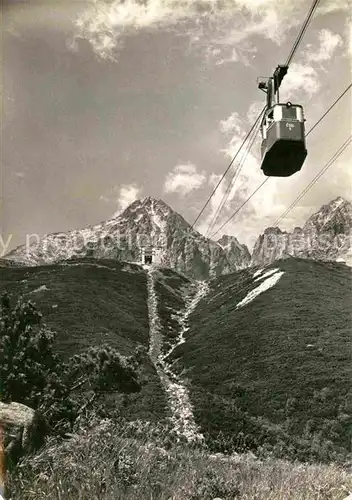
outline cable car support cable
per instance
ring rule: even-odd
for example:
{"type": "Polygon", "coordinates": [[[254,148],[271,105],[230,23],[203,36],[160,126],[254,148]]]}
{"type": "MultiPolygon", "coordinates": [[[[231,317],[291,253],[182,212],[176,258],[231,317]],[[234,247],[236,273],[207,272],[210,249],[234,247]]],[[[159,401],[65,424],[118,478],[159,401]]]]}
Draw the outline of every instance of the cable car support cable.
{"type": "Polygon", "coordinates": [[[259,120],[266,107],[265,105],[262,111],[261,111],[256,120],[252,126],[250,130],[242,142],[234,157],[231,161],[221,178],[213,190],[202,209],[195,220],[191,226],[191,230],[193,228],[203,213],[205,209],[214,195],[216,191],[228,172],[239,153],[242,148],[255,127],[259,120]]]}
{"type": "Polygon", "coordinates": [[[328,109],[314,125],[309,131],[306,135],[306,138],[315,128],[325,117],[330,111],[340,100],[348,91],[352,86],[352,83],[350,83],[344,91],[334,102],[328,109]]]}
{"type": "Polygon", "coordinates": [[[312,18],[319,2],[319,0],[314,0],[309,12],[298,36],[297,37],[286,63],[286,66],[289,66],[298,47],[303,37],[312,18]]]}
{"type": "Polygon", "coordinates": [[[346,148],[351,144],[352,140],[352,134],[348,138],[340,147],[330,159],[329,161],[318,173],[294,201],[286,210],[277,220],[272,227],[276,227],[296,205],[304,196],[319,179],[333,164],[346,148]]]}
{"type": "MultiPolygon", "coordinates": [[[[236,216],[239,212],[250,200],[261,188],[271,177],[266,177],[264,180],[255,190],[243,203],[224,223],[217,231],[210,236],[211,240],[236,216]]],[[[317,125],[321,123],[322,121],[335,106],[342,98],[352,86],[352,82],[340,95],[328,109],[317,121],[310,129],[307,133],[305,137],[306,137],[315,129],[317,125]]]]}
{"type": "MultiPolygon", "coordinates": [[[[285,66],[278,67],[274,74],[274,91],[278,92],[279,87],[282,79],[287,72],[288,67],[291,62],[296,51],[303,37],[312,18],[316,8],[320,0],[314,0],[309,12],[305,20],[288,57],[287,61],[285,66]]],[[[262,113],[266,111],[267,104],[263,109],[248,133],[246,137],[242,143],[239,149],[227,168],[217,184],[208,198],[205,204],[196,218],[192,225],[190,229],[193,229],[195,225],[198,221],[225,177],[243,146],[246,141],[259,120],[262,113]]],[[[268,94],[268,100],[272,97],[268,94]]]]}
{"type": "MultiPolygon", "coordinates": [[[[256,139],[260,128],[257,123],[257,128],[254,133],[247,147],[247,148],[240,161],[238,167],[234,172],[227,188],[225,192],[218,208],[209,226],[205,236],[208,237],[208,236],[214,228],[215,224],[219,217],[221,211],[226,203],[231,191],[235,184],[238,177],[256,139]]],[[[258,118],[264,113],[264,108],[261,113],[258,118]]]]}

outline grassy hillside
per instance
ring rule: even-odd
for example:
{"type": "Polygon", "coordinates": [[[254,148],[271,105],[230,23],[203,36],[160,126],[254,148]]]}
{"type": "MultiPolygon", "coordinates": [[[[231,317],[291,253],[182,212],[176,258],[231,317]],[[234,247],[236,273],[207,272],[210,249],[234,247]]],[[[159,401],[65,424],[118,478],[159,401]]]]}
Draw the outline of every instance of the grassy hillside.
{"type": "MultiPolygon", "coordinates": [[[[110,499],[211,500],[217,497],[225,499],[290,500],[343,500],[352,488],[351,477],[341,465],[301,464],[270,458],[263,460],[247,453],[232,456],[214,455],[211,451],[264,451],[291,458],[321,460],[346,460],[350,440],[351,416],[348,395],[351,376],[350,312],[351,292],[351,270],[342,265],[290,259],[275,264],[284,273],[277,283],[240,308],[238,303],[265,281],[265,277],[256,281],[253,268],[212,280],[209,295],[202,300],[191,315],[187,340],[173,354],[189,388],[196,419],[207,439],[205,445],[192,446],[176,442],[176,436],[164,419],[166,400],[157,374],[148,357],[144,355],[142,375],[144,383],[140,392],[127,395],[111,394],[89,409],[65,440],[51,436],[39,452],[24,459],[22,465],[9,473],[9,496],[23,500],[68,498],[110,499]]],[[[56,332],[56,350],[66,357],[106,341],[126,355],[131,354],[137,345],[149,346],[146,273],[139,265],[89,259],[78,259],[59,264],[34,268],[1,268],[0,294],[7,289],[13,300],[20,295],[33,300],[42,312],[44,322],[56,332]]],[[[179,330],[175,316],[184,306],[184,293],[192,284],[190,280],[164,268],[156,273],[158,308],[165,336],[169,342],[179,330]]]]}
{"type": "MultiPolygon", "coordinates": [[[[43,316],[43,321],[55,334],[54,349],[66,359],[91,347],[107,343],[118,350],[123,355],[132,355],[138,344],[148,348],[149,342],[146,277],[145,272],[140,266],[108,260],[97,260],[85,258],[68,261],[58,264],[27,268],[9,267],[1,267],[0,295],[6,290],[11,296],[12,303],[21,295],[26,299],[33,301],[43,316]]],[[[142,391],[128,396],[128,408],[124,407],[124,413],[134,417],[162,418],[165,407],[165,398],[155,368],[145,356],[143,377],[144,383],[142,391]]],[[[116,409],[116,395],[112,394],[104,399],[107,411],[116,409]]]]}
{"type": "Polygon", "coordinates": [[[351,379],[351,270],[342,264],[289,259],[268,267],[278,267],[285,273],[275,285],[241,308],[235,306],[252,290],[261,283],[253,281],[254,270],[246,270],[218,278],[212,282],[209,296],[201,302],[190,318],[190,329],[187,334],[187,341],[174,352],[175,357],[181,356],[177,367],[186,369],[197,420],[213,443],[220,447],[248,447],[255,449],[264,445],[291,456],[328,458],[348,451],[350,446],[351,402],[349,390],[351,379]],[[217,437],[221,431],[223,438],[217,437]]]}
{"type": "MultiPolygon", "coordinates": [[[[234,449],[273,450],[276,454],[303,459],[309,458],[330,459],[344,456],[350,447],[351,403],[349,391],[351,376],[350,308],[351,296],[351,270],[342,264],[289,259],[276,264],[284,274],[276,284],[239,309],[236,305],[266,279],[255,280],[253,269],[247,269],[210,281],[210,292],[190,316],[190,328],[186,335],[187,341],[176,349],[172,356],[179,359],[175,366],[186,376],[197,422],[205,433],[211,448],[222,451],[234,449]]],[[[55,333],[55,349],[66,358],[89,347],[107,342],[125,355],[132,355],[137,345],[149,346],[146,273],[140,266],[108,260],[77,259],[58,264],[32,268],[1,268],[0,293],[6,290],[15,298],[21,295],[34,301],[43,315],[43,320],[55,333]]],[[[168,348],[178,331],[178,324],[174,315],[184,306],[184,292],[191,284],[191,280],[164,268],[157,273],[156,288],[159,299],[158,308],[168,348]]],[[[123,414],[135,418],[161,419],[165,416],[166,400],[154,366],[144,357],[143,391],[124,398],[123,414]]],[[[113,395],[105,399],[107,414],[122,402],[113,395]]]]}
{"type": "Polygon", "coordinates": [[[5,289],[15,297],[21,294],[34,302],[42,313],[45,323],[56,332],[56,345],[59,353],[71,355],[72,351],[77,352],[88,346],[97,345],[106,341],[118,349],[123,354],[130,354],[138,342],[147,346],[149,342],[146,279],[144,270],[137,266],[129,265],[129,268],[115,261],[95,261],[91,259],[78,259],[58,264],[25,268],[2,268],[1,273],[0,293],[5,289]]]}
{"type": "Polygon", "coordinates": [[[277,460],[260,461],[249,454],[228,457],[212,455],[201,449],[193,449],[185,445],[170,445],[170,435],[167,428],[136,422],[129,423],[106,421],[95,422],[93,418],[87,427],[74,433],[72,439],[59,444],[50,441],[36,457],[29,457],[10,478],[9,493],[11,497],[21,500],[75,500],[79,498],[93,500],[214,500],[218,498],[225,500],[344,500],[352,487],[351,475],[335,464],[329,465],[316,464],[312,465],[291,463],[287,461],[277,460]]]}

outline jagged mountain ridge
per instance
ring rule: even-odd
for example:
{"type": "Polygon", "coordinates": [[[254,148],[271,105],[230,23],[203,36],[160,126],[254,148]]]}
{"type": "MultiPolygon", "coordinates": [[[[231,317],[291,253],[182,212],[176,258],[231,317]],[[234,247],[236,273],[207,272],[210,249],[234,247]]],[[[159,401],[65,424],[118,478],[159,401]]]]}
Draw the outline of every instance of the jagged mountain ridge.
{"type": "Polygon", "coordinates": [[[246,245],[240,244],[236,237],[227,235],[223,235],[217,242],[226,252],[230,263],[233,268],[237,270],[242,269],[248,266],[251,259],[251,255],[246,245]]]}
{"type": "Polygon", "coordinates": [[[267,265],[277,260],[291,256],[308,259],[328,261],[341,261],[351,266],[352,262],[351,244],[352,240],[352,204],[341,197],[338,197],[322,207],[307,220],[303,227],[295,227],[292,233],[283,231],[276,227],[267,228],[255,243],[251,259],[251,265],[267,265]]]}
{"type": "Polygon", "coordinates": [[[31,266],[50,264],[75,257],[87,257],[115,259],[123,261],[141,261],[141,248],[153,247],[157,255],[157,262],[164,267],[169,267],[197,279],[211,278],[251,266],[268,265],[277,260],[291,256],[321,260],[343,261],[352,266],[351,242],[352,230],[352,204],[340,197],[324,206],[309,218],[302,228],[296,227],[292,233],[275,228],[268,228],[258,237],[251,255],[247,247],[239,243],[236,237],[224,235],[216,242],[207,238],[191,227],[181,215],[174,211],[162,200],[149,197],[134,202],[116,217],[84,229],[50,234],[26,246],[17,247],[3,258],[2,262],[31,266]]]}
{"type": "Polygon", "coordinates": [[[120,214],[105,222],[80,230],[69,231],[65,233],[54,233],[32,242],[27,246],[18,247],[5,256],[5,259],[29,266],[33,266],[57,262],[75,257],[87,257],[115,259],[125,261],[141,261],[141,247],[155,248],[158,263],[165,267],[169,267],[198,279],[203,279],[217,276],[248,266],[250,259],[248,248],[238,243],[236,239],[231,239],[231,245],[225,248],[218,243],[206,238],[191,227],[182,216],[174,211],[164,201],[149,197],[140,200],[136,200],[120,214]]]}

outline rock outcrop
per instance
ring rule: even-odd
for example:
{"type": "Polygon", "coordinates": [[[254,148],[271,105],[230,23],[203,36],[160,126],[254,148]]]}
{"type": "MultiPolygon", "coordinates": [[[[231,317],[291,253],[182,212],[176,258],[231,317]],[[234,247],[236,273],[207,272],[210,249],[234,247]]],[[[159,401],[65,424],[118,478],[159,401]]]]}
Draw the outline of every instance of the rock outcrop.
{"type": "Polygon", "coordinates": [[[37,449],[42,444],[45,431],[45,424],[43,420],[36,411],[23,404],[15,402],[8,403],[0,402],[0,427],[4,435],[3,442],[5,453],[6,469],[15,465],[22,456],[37,449]]]}
{"type": "Polygon", "coordinates": [[[236,237],[227,235],[223,235],[217,242],[222,248],[226,253],[229,262],[231,267],[237,270],[243,269],[248,267],[251,259],[251,255],[246,245],[240,244],[236,237]]]}
{"type": "Polygon", "coordinates": [[[352,204],[342,198],[338,197],[310,217],[302,228],[296,227],[292,233],[285,232],[276,227],[268,228],[259,237],[254,247],[250,264],[262,266],[267,265],[277,260],[291,256],[316,260],[344,262],[352,266],[351,244],[352,240],[352,204]]]}

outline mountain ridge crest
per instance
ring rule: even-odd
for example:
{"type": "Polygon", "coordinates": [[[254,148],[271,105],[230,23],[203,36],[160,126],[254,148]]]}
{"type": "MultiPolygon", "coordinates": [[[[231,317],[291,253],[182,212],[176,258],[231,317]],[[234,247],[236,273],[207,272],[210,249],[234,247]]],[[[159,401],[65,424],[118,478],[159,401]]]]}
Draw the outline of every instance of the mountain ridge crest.
{"type": "Polygon", "coordinates": [[[170,267],[197,279],[208,279],[251,266],[262,266],[287,257],[312,258],[318,260],[338,260],[352,265],[351,247],[352,225],[352,204],[339,195],[310,216],[302,227],[295,227],[292,232],[284,231],[277,227],[268,227],[258,237],[251,255],[246,245],[240,243],[236,236],[224,234],[216,241],[210,239],[201,234],[163,200],[152,196],[147,196],[133,202],[111,218],[94,225],[81,229],[49,234],[39,239],[35,244],[18,246],[2,258],[31,266],[57,262],[75,257],[111,258],[136,262],[143,262],[145,249],[151,249],[155,253],[152,257],[156,263],[165,267],[170,267]],[[75,246],[77,238],[84,241],[81,249],[75,246]],[[322,235],[326,236],[323,248],[319,246],[322,235]],[[105,245],[108,240],[110,245],[105,245]]]}

